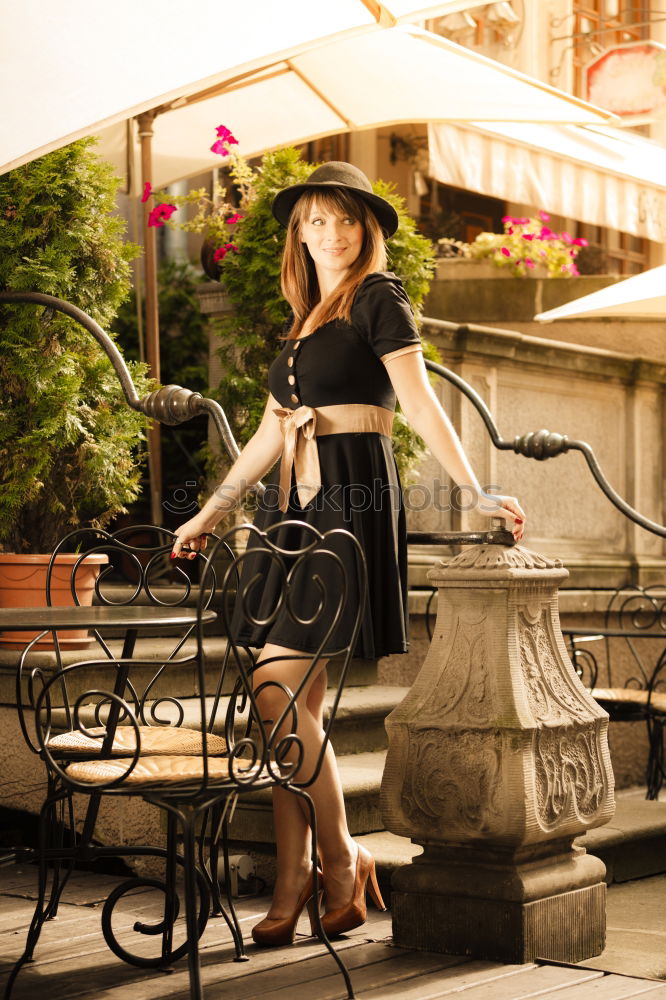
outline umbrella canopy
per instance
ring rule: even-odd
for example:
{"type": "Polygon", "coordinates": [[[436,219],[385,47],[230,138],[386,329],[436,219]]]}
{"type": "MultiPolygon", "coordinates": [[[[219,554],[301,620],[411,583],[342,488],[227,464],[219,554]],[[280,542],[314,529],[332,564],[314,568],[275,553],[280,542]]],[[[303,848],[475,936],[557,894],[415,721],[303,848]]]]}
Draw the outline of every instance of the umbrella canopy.
{"type": "Polygon", "coordinates": [[[40,0],[24,0],[14,4],[4,3],[0,42],[0,85],[3,125],[0,135],[0,173],[16,167],[68,142],[204,88],[265,64],[268,55],[289,56],[318,39],[340,37],[358,32],[381,30],[405,19],[425,18],[475,5],[468,0],[385,0],[244,0],[240,4],[225,0],[115,0],[112,5],[90,4],[89,0],[62,0],[50,5],[40,0]]]}
{"type": "MultiPolygon", "coordinates": [[[[219,157],[209,151],[212,129],[221,121],[232,129],[242,154],[250,157],[281,145],[302,143],[324,135],[402,123],[431,122],[464,122],[481,118],[486,121],[599,123],[609,118],[609,114],[499,63],[434,34],[410,25],[399,25],[391,29],[374,31],[315,44],[286,59],[268,59],[261,68],[232,76],[204,90],[161,107],[154,123],[151,182],[155,188],[219,165],[219,157]]],[[[126,137],[123,125],[103,133],[99,153],[121,171],[126,168],[126,137]]]]}
{"type": "Polygon", "coordinates": [[[588,295],[581,297],[554,309],[538,314],[534,318],[539,321],[546,322],[561,319],[595,317],[637,318],[659,320],[666,320],[666,265],[661,265],[588,295]]]}

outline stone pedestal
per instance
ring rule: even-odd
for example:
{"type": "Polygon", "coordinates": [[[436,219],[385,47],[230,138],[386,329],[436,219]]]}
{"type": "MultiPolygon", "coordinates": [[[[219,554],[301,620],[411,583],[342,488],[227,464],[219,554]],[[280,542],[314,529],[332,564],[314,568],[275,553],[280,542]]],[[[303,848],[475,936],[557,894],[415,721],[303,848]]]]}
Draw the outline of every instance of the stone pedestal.
{"type": "Polygon", "coordinates": [[[573,846],[573,839],[590,828],[606,823],[614,813],[613,779],[607,742],[608,717],[581,685],[567,655],[559,625],[556,590],[568,573],[559,563],[518,547],[474,546],[430,571],[429,578],[439,589],[438,615],[432,643],[419,675],[406,698],[386,719],[389,748],[382,786],[382,814],[387,829],[423,845],[424,853],[394,875],[392,901],[394,940],[402,946],[516,963],[542,958],[575,963],[603,951],[605,936],[604,863],[573,846]]]}

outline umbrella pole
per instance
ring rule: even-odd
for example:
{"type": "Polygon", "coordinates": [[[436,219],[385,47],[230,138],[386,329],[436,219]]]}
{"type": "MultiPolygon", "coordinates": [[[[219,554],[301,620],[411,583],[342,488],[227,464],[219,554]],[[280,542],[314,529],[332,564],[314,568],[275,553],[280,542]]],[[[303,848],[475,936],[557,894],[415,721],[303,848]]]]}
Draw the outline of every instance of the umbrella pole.
{"type": "MultiPolygon", "coordinates": [[[[159,382],[161,378],[160,367],[159,322],[157,287],[157,257],[155,228],[148,226],[149,207],[147,201],[143,207],[144,276],[146,329],[146,356],[150,375],[159,382]]],[[[162,522],[162,492],[161,429],[159,422],[153,420],[148,431],[148,447],[151,517],[152,523],[159,526],[162,522]]],[[[152,145],[154,113],[147,112],[137,117],[141,150],[142,190],[146,182],[152,182],[152,145]]]]}

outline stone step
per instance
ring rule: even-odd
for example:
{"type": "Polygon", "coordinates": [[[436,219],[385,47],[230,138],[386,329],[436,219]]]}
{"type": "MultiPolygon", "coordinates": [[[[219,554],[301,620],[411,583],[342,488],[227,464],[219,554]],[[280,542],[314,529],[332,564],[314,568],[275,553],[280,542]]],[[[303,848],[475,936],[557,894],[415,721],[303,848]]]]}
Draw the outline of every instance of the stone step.
{"type": "MultiPolygon", "coordinates": [[[[69,679],[74,696],[94,686],[104,690],[112,689],[115,673],[114,669],[104,664],[105,654],[94,641],[86,650],[62,650],[62,662],[64,666],[88,660],[100,660],[99,666],[71,673],[69,679]],[[77,673],[83,687],[77,686],[77,673]]],[[[139,662],[132,671],[137,691],[147,685],[160,663],[167,661],[177,642],[177,637],[154,636],[138,638],[133,657],[139,662]]],[[[156,696],[168,696],[185,699],[197,690],[194,664],[169,663],[153,691],[156,696]]],[[[15,650],[0,649],[0,704],[15,704],[15,683],[17,663],[20,654],[15,650]]],[[[207,637],[205,645],[208,690],[213,690],[222,667],[228,641],[222,636],[211,635],[207,637]]],[[[348,670],[346,688],[373,685],[377,678],[377,661],[353,659],[348,670]]],[[[30,668],[38,667],[47,674],[56,668],[55,652],[46,650],[31,653],[26,662],[30,668]]],[[[179,659],[195,654],[196,644],[194,639],[189,639],[178,653],[179,659]]],[[[122,642],[119,638],[110,638],[107,643],[113,655],[121,656],[122,642]]],[[[335,659],[328,667],[329,683],[336,681],[335,659]]],[[[224,690],[230,691],[237,675],[233,669],[224,690]]]]}
{"type": "MultiPolygon", "coordinates": [[[[666,801],[654,802],[643,799],[644,789],[620,792],[616,800],[616,811],[612,820],[603,827],[593,829],[575,840],[575,844],[603,861],[606,866],[606,883],[611,884],[666,873],[666,801]]],[[[422,853],[422,847],[408,839],[383,830],[356,836],[356,840],[367,848],[374,858],[382,891],[390,893],[391,876],[396,869],[410,863],[412,859],[422,853]]]]}
{"type": "MultiPolygon", "coordinates": [[[[575,839],[575,844],[603,861],[607,869],[606,882],[621,882],[666,872],[666,801],[655,802],[644,800],[644,789],[623,790],[617,795],[615,815],[609,823],[575,839]]],[[[383,829],[379,804],[379,796],[385,751],[340,756],[338,760],[345,796],[349,827],[354,838],[368,849],[375,859],[382,893],[390,894],[391,873],[422,853],[422,848],[408,839],[394,835],[383,829]]],[[[252,803],[239,804],[231,832],[234,842],[234,850],[249,853],[257,860],[259,874],[270,884],[274,873],[275,862],[272,844],[265,838],[273,838],[269,795],[265,794],[252,803]]]]}

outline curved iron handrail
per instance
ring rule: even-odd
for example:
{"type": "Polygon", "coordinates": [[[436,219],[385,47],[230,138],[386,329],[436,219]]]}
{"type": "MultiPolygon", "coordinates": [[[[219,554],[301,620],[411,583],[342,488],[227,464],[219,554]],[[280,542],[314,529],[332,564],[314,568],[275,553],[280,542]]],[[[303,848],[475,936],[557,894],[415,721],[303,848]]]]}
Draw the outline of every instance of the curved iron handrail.
{"type": "MultiPolygon", "coordinates": [[[[31,303],[64,313],[79,322],[97,341],[109,358],[119,379],[124,395],[130,407],[168,425],[176,425],[200,414],[207,414],[212,418],[230,459],[234,461],[240,453],[223,409],[218,402],[178,385],[164,386],[143,398],[139,397],[126,364],[119,350],[105,331],[85,312],[67,301],[42,293],[34,292],[6,291],[0,293],[0,303],[31,303]]],[[[595,480],[610,502],[627,517],[644,529],[666,538],[666,526],[658,524],[636,511],[611,487],[603,473],[591,447],[585,442],[570,440],[567,436],[544,429],[515,437],[512,442],[503,439],[485,402],[467,382],[453,371],[426,359],[426,367],[456,387],[472,404],[480,414],[494,446],[499,450],[513,450],[516,454],[542,461],[576,449],[582,453],[595,480]]],[[[462,329],[459,325],[424,319],[426,324],[453,329],[462,329]]],[[[495,535],[494,542],[504,544],[497,536],[509,536],[509,532],[494,531],[482,535],[495,535]]],[[[263,492],[263,484],[256,484],[256,492],[263,492]]],[[[464,328],[474,330],[474,326],[469,324],[464,328]]]]}
{"type": "Polygon", "coordinates": [[[73,318],[94,337],[109,359],[115,371],[129,407],[165,424],[175,426],[195,416],[207,414],[211,417],[231,460],[235,460],[240,453],[223,409],[216,401],[203,397],[200,393],[175,385],[165,385],[141,399],[138,395],[129,371],[122,355],[113,341],[97,322],[81,309],[71,303],[53,296],[36,292],[5,291],[0,293],[0,303],[26,303],[38,305],[60,312],[73,318]]]}
{"type": "MultiPolygon", "coordinates": [[[[666,526],[657,523],[641,514],[628,504],[609,484],[590,445],[583,441],[571,440],[565,435],[543,429],[516,436],[511,442],[503,439],[484,400],[467,382],[454,372],[439,364],[426,359],[426,368],[452,384],[470,401],[482,418],[494,446],[499,450],[511,450],[526,457],[541,461],[575,450],[582,453],[595,480],[609,501],[627,517],[644,529],[666,538],[666,526]]],[[[466,329],[475,329],[470,324],[466,329]]]]}

